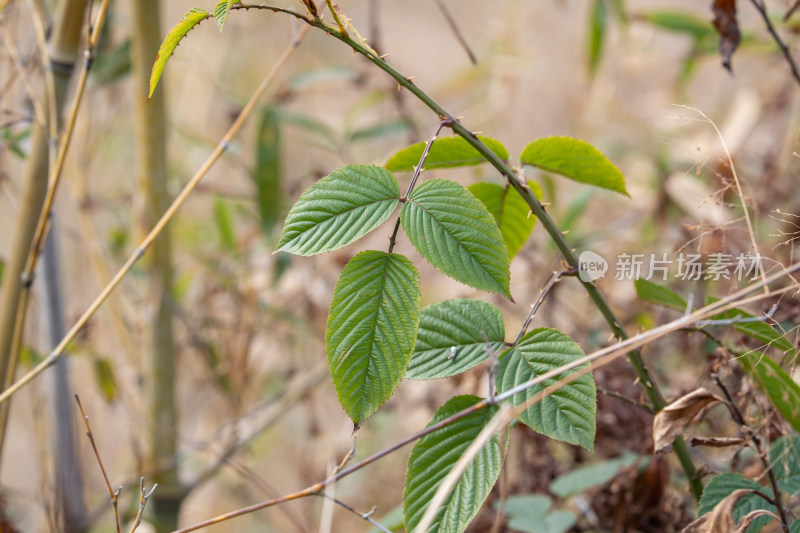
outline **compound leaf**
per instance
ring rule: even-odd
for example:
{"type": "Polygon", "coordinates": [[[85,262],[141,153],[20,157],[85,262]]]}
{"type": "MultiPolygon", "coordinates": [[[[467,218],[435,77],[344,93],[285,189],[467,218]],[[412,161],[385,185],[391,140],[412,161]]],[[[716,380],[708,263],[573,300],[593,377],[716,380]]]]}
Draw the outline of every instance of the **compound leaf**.
{"type": "MultiPolygon", "coordinates": [[[[496,407],[479,411],[421,438],[412,450],[407,471],[403,502],[404,515],[406,531],[414,531],[441,483],[496,411],[496,407]]],[[[438,513],[428,533],[462,533],[478,512],[495,483],[501,469],[502,455],[499,440],[496,436],[489,440],[466,470],[438,513]]],[[[429,426],[468,408],[481,400],[475,396],[457,396],[447,402],[434,415],[429,426]]]]}
{"type": "Polygon", "coordinates": [[[478,200],[464,187],[452,181],[440,179],[433,179],[424,182],[415,189],[401,210],[401,221],[405,231],[413,245],[428,261],[445,274],[461,282],[476,288],[502,294],[511,299],[509,288],[510,275],[508,253],[500,232],[493,218],[482,203],[478,200]]]}
{"type": "Polygon", "coordinates": [[[377,227],[389,217],[399,202],[400,193],[398,184],[393,174],[382,167],[371,165],[347,165],[318,181],[302,194],[287,216],[277,250],[305,256],[336,250],[351,243],[377,227]]]}
{"type": "MultiPolygon", "coordinates": [[[[591,451],[593,447],[596,425],[596,391],[592,374],[586,374],[561,388],[551,392],[540,401],[532,405],[518,417],[521,421],[536,431],[552,438],[581,446],[591,451]]],[[[500,358],[497,379],[497,391],[502,393],[550,371],[577,360],[585,355],[580,346],[559,330],[540,328],[527,333],[516,347],[510,348],[500,358]]],[[[578,367],[514,395],[511,399],[514,406],[522,405],[541,391],[582,367],[578,367]]]]}
{"type": "Polygon", "coordinates": [[[364,251],[352,258],[344,268],[335,287],[326,329],[326,348],[329,367],[339,401],[354,423],[359,426],[389,398],[405,374],[414,349],[414,340],[420,317],[418,274],[412,263],[403,255],[374,251],[364,251]]]}
{"type": "MultiPolygon", "coordinates": [[[[531,212],[528,205],[519,194],[507,185],[503,186],[486,182],[481,182],[469,186],[470,192],[483,203],[494,218],[500,230],[509,253],[509,259],[513,259],[530,235],[537,219],[531,212]]],[[[536,197],[541,200],[542,196],[541,188],[534,182],[528,180],[528,186],[536,197]]]]}
{"type": "MultiPolygon", "coordinates": [[[[435,140],[423,165],[427,170],[459,167],[475,165],[486,162],[485,158],[462,137],[449,137],[435,140]]],[[[418,165],[425,148],[426,142],[420,142],[405,148],[394,154],[387,162],[385,166],[390,170],[396,172],[411,171],[418,165]]],[[[507,160],[509,156],[507,149],[498,140],[481,136],[477,138],[501,159],[507,160]]]]}
{"type": "Polygon", "coordinates": [[[627,195],[624,177],[618,168],[593,146],[581,140],[562,136],[553,136],[538,139],[527,145],[520,156],[522,163],[540,168],[548,172],[555,173],[576,181],[604,188],[627,195]]]}
{"type": "Polygon", "coordinates": [[[449,377],[465,371],[485,361],[491,352],[497,352],[502,349],[505,334],[502,314],[496,306],[483,301],[468,299],[453,299],[426,307],[421,313],[419,329],[415,350],[405,377],[412,379],[428,379],[449,377]]]}
{"type": "Polygon", "coordinates": [[[151,72],[148,100],[151,98],[167,64],[175,49],[188,32],[205,19],[211,16],[207,11],[195,7],[188,11],[170,31],[165,38],[160,47],[151,72]]]}

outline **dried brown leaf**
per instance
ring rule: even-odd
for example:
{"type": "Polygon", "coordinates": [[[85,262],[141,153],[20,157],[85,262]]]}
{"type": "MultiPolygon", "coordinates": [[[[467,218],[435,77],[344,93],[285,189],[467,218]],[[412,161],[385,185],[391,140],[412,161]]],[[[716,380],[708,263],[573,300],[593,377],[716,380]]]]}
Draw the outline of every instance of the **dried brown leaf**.
{"type": "Polygon", "coordinates": [[[770,516],[774,519],[779,521],[780,520],[778,516],[771,512],[763,509],[758,509],[753,511],[752,511],[743,517],[740,521],[735,532],[736,533],[746,533],[753,521],[758,517],[766,515],[770,516]]]}
{"type": "Polygon", "coordinates": [[[736,16],[736,0],[714,0],[712,7],[714,15],[713,24],[719,35],[719,42],[718,47],[723,66],[727,69],[732,72],[731,62],[732,56],[739,44],[741,36],[736,16]]]}
{"type": "Polygon", "coordinates": [[[733,518],[733,509],[740,499],[754,492],[750,489],[738,489],[725,498],[710,512],[698,518],[683,529],[681,533],[725,533],[738,532],[737,526],[733,518]]]}
{"type": "Polygon", "coordinates": [[[655,416],[653,424],[653,432],[654,448],[657,453],[664,453],[669,451],[672,442],[677,436],[682,434],[690,422],[706,407],[722,400],[717,396],[713,394],[706,389],[701,387],[677,400],[660,411],[655,416]]]}

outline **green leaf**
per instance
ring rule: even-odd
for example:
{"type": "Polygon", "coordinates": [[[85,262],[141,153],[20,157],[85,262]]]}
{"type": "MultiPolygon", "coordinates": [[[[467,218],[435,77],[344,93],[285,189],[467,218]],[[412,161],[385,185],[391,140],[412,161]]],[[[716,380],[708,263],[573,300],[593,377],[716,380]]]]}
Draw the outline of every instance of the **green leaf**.
{"type": "Polygon", "coordinates": [[[594,76],[600,63],[604,46],[608,18],[607,7],[604,0],[594,0],[591,11],[589,22],[589,39],[588,44],[589,66],[589,72],[590,76],[594,76]]]}
{"type": "MultiPolygon", "coordinates": [[[[772,488],[762,486],[759,482],[748,479],[740,473],[724,473],[711,478],[705,487],[699,504],[698,517],[708,513],[726,497],[736,490],[741,489],[759,490],[772,497],[772,488]]],[[[765,509],[774,513],[778,510],[757,494],[749,494],[740,499],[734,508],[733,513],[734,522],[738,523],[745,515],[754,510],[765,509]]],[[[771,521],[771,517],[757,517],[748,529],[748,533],[758,532],[763,526],[771,521]]]]}
{"type": "MultiPolygon", "coordinates": [[[[496,411],[496,406],[475,413],[421,438],[412,450],[407,471],[403,502],[406,531],[411,532],[415,530],[440,484],[496,411]]],[[[428,533],[461,533],[477,514],[495,483],[501,468],[502,456],[499,440],[497,436],[489,440],[466,470],[438,513],[428,533]]],[[[434,415],[429,426],[462,411],[480,401],[477,396],[457,396],[447,402],[434,415]]]]}
{"type": "Polygon", "coordinates": [[[364,251],[352,258],[344,268],[335,287],[326,329],[326,348],[329,367],[339,401],[354,423],[359,426],[390,397],[406,372],[413,352],[415,335],[420,318],[418,274],[412,263],[402,255],[375,251],[364,251]]]}
{"type": "Polygon", "coordinates": [[[5,263],[1,258],[0,261],[0,284],[2,283],[4,271],[5,269],[5,263]]]}
{"type": "Polygon", "coordinates": [[[522,163],[538,167],[545,171],[555,173],[576,181],[604,188],[627,195],[624,177],[618,168],[599,151],[591,145],[583,141],[569,137],[553,136],[538,139],[527,145],[520,157],[522,163]]]}
{"type": "Polygon", "coordinates": [[[111,402],[115,400],[117,396],[118,390],[112,366],[108,360],[103,358],[98,358],[94,360],[94,370],[95,378],[106,401],[111,402]]]}
{"type": "MultiPolygon", "coordinates": [[[[543,400],[531,406],[518,417],[521,421],[536,431],[552,438],[581,446],[592,452],[596,427],[596,391],[592,374],[586,374],[558,390],[550,392],[543,400]]],[[[497,391],[502,393],[557,368],[581,358],[585,355],[580,346],[560,331],[546,328],[538,328],[526,334],[516,347],[509,349],[501,356],[497,376],[497,391]]],[[[511,399],[514,406],[522,405],[544,389],[556,383],[559,379],[577,371],[579,367],[514,395],[511,399]]]]}
{"type": "Polygon", "coordinates": [[[614,478],[622,469],[631,465],[641,458],[637,455],[629,452],[624,452],[620,457],[603,461],[587,466],[577,468],[556,478],[550,485],[550,492],[561,498],[565,498],[595,486],[602,485],[614,478]]]}
{"type": "Polygon", "coordinates": [[[691,35],[695,39],[701,39],[714,35],[714,29],[710,21],[696,16],[688,12],[668,10],[654,11],[642,14],[642,18],[659,28],[669,31],[691,35]]]}
{"type": "Polygon", "coordinates": [[[170,31],[165,38],[160,47],[151,73],[148,100],[151,98],[167,64],[175,49],[188,32],[201,22],[211,16],[207,11],[195,7],[188,11],[174,27],[170,31]]]}
{"type": "Polygon", "coordinates": [[[398,184],[393,174],[381,167],[370,165],[346,165],[320,180],[303,193],[288,214],[277,250],[305,256],[336,250],[351,243],[377,227],[389,217],[399,202],[400,193],[398,184]]]}
{"type": "MultiPolygon", "coordinates": [[[[516,191],[512,190],[508,185],[503,186],[487,182],[475,183],[469,187],[470,192],[483,203],[495,219],[509,253],[509,259],[513,259],[530,235],[537,219],[531,212],[529,206],[516,191]]],[[[536,197],[541,201],[542,191],[538,184],[528,180],[528,186],[536,197]]]]}
{"type": "Polygon", "coordinates": [[[224,199],[217,194],[214,198],[214,217],[216,222],[219,235],[221,248],[229,253],[235,254],[237,250],[235,234],[233,227],[232,217],[228,205],[224,199]]]}
{"type": "Polygon", "coordinates": [[[783,417],[796,431],[800,431],[800,387],[780,365],[767,356],[758,351],[741,356],[737,359],[745,370],[758,385],[775,409],[779,411],[783,417]]]}
{"type": "Polygon", "coordinates": [[[489,355],[487,349],[496,352],[502,350],[505,332],[502,314],[496,306],[483,301],[468,299],[452,299],[422,309],[415,350],[405,377],[411,379],[428,379],[449,377],[465,371],[486,360],[489,355]]]}
{"type": "Polygon", "coordinates": [[[574,526],[577,521],[576,517],[570,512],[559,510],[551,511],[552,503],[551,499],[544,495],[531,494],[510,496],[507,500],[503,512],[510,517],[508,525],[512,530],[527,533],[564,533],[574,526]]]}
{"type": "Polygon", "coordinates": [[[415,189],[401,210],[401,222],[409,239],[415,247],[428,261],[445,274],[461,282],[476,288],[502,294],[511,299],[509,288],[509,264],[508,253],[499,230],[493,218],[481,202],[462,186],[452,181],[440,179],[433,179],[424,182],[415,189]]]}
{"type": "MultiPolygon", "coordinates": [[[[732,325],[736,330],[780,351],[787,355],[794,357],[797,353],[797,350],[792,342],[785,337],[785,333],[780,332],[765,322],[765,321],[736,322],[732,325]]],[[[751,314],[738,308],[734,308],[718,314],[713,317],[714,320],[728,320],[738,318],[750,319],[755,317],[751,314]]],[[[708,297],[706,303],[707,305],[714,302],[719,301],[715,298],[708,297]]]]}
{"type": "Polygon", "coordinates": [[[238,1],[236,0],[220,0],[215,7],[214,12],[214,18],[219,28],[220,32],[222,31],[224,24],[232,6],[238,1]]]}
{"type": "Polygon", "coordinates": [[[634,282],[636,293],[638,298],[644,301],[683,312],[687,310],[687,302],[679,295],[670,289],[656,283],[643,279],[636,279],[634,282]]]}
{"type": "Polygon", "coordinates": [[[769,454],[770,460],[779,488],[782,492],[796,496],[800,491],[800,436],[796,435],[787,435],[778,439],[771,444],[769,454]]]}
{"type": "MultiPolygon", "coordinates": [[[[423,167],[428,170],[476,165],[487,161],[484,157],[464,139],[460,137],[446,137],[448,138],[437,139],[432,145],[423,167]]],[[[426,142],[420,142],[403,149],[394,154],[387,162],[385,166],[390,170],[395,172],[412,171],[418,165],[425,148],[426,142]]],[[[477,138],[501,159],[507,160],[509,156],[507,149],[498,141],[490,138],[480,136],[477,138]]]]}
{"type": "MultiPolygon", "coordinates": [[[[386,514],[377,519],[377,522],[386,529],[392,532],[401,533],[405,531],[403,521],[403,510],[402,505],[398,505],[386,514]]],[[[374,527],[366,533],[381,533],[385,531],[384,529],[379,529],[378,527],[374,527]]]]}
{"type": "Polygon", "coordinates": [[[281,184],[282,180],[281,115],[275,107],[267,107],[263,113],[257,136],[256,159],[253,177],[256,188],[256,194],[257,206],[263,230],[269,234],[282,215],[283,203],[281,184]]]}

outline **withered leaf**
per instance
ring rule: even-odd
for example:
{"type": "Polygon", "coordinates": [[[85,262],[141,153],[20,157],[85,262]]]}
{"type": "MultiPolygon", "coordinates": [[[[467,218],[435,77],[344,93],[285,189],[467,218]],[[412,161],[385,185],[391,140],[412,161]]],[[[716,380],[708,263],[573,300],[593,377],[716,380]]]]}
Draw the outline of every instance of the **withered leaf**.
{"type": "Polygon", "coordinates": [[[655,416],[653,424],[653,434],[654,446],[656,453],[664,453],[669,450],[672,442],[678,435],[682,434],[690,422],[706,407],[722,400],[717,396],[713,394],[706,389],[701,387],[682,397],[661,410],[655,416]]]}
{"type": "Polygon", "coordinates": [[[741,36],[736,16],[736,0],[713,0],[712,10],[714,14],[713,24],[719,35],[718,49],[721,57],[723,66],[732,73],[731,60],[733,54],[740,42],[741,36]]]}
{"type": "MultiPolygon", "coordinates": [[[[718,503],[716,507],[710,512],[698,518],[683,529],[681,533],[729,533],[733,532],[738,533],[737,524],[734,522],[733,513],[734,508],[740,499],[754,492],[750,489],[738,489],[718,503]]],[[[748,527],[753,518],[744,517],[741,522],[747,522],[748,527]]]]}

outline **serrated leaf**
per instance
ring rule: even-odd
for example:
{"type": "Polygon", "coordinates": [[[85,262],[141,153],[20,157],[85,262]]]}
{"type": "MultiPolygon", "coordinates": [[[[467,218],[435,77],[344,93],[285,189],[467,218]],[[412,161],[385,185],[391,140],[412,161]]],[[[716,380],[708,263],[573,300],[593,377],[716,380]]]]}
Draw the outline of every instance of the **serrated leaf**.
{"type": "MultiPolygon", "coordinates": [[[[739,473],[723,473],[710,479],[705,487],[699,504],[698,517],[711,512],[719,503],[733,492],[740,489],[757,490],[764,492],[771,497],[772,493],[771,488],[762,486],[759,482],[748,479],[739,473]]],[[[737,523],[749,512],[759,509],[769,510],[774,513],[776,509],[757,494],[749,494],[740,499],[733,510],[733,519],[737,523]]],[[[748,533],[753,533],[758,531],[772,519],[768,517],[758,517],[748,529],[748,533]]]]}
{"type": "Polygon", "coordinates": [[[389,398],[405,374],[413,352],[415,335],[420,317],[418,274],[412,263],[402,255],[375,251],[364,251],[352,258],[344,268],[335,287],[326,329],[326,349],[330,371],[340,404],[358,427],[389,398]]]}
{"type": "MultiPolygon", "coordinates": [[[[537,219],[531,212],[529,206],[516,191],[512,190],[508,185],[503,186],[487,182],[475,183],[469,187],[470,192],[483,203],[494,218],[500,230],[505,244],[509,253],[509,259],[513,259],[530,235],[537,219]]],[[[538,184],[528,180],[528,186],[536,197],[541,201],[542,191],[538,184]]]]}
{"type": "Polygon", "coordinates": [[[787,494],[797,496],[800,492],[800,436],[796,435],[787,435],[778,439],[771,444],[769,454],[771,464],[780,490],[787,494]]]}
{"type": "MultiPolygon", "coordinates": [[[[449,137],[436,140],[432,145],[423,167],[428,170],[459,167],[476,165],[487,161],[484,157],[464,139],[460,137],[449,137]]],[[[420,142],[405,148],[394,154],[387,162],[385,166],[390,170],[396,172],[412,171],[418,165],[425,148],[426,142],[420,142]]],[[[498,140],[481,136],[477,138],[501,159],[507,160],[509,156],[507,149],[498,140]]]]}
{"type": "Polygon", "coordinates": [[[687,310],[687,302],[679,295],[670,289],[659,284],[643,279],[636,279],[634,282],[636,293],[638,298],[644,301],[683,312],[687,310]]]}
{"type": "Polygon", "coordinates": [[[607,27],[607,22],[608,16],[605,0],[594,0],[589,19],[589,38],[587,47],[589,59],[589,72],[590,76],[594,76],[600,63],[604,46],[607,27]]]}
{"type": "Polygon", "coordinates": [[[253,174],[253,178],[256,189],[256,201],[261,224],[264,231],[269,234],[282,215],[283,199],[281,187],[282,175],[282,159],[281,114],[276,108],[270,107],[263,111],[261,122],[258,129],[256,149],[256,159],[253,174]]]}
{"type": "MultiPolygon", "coordinates": [[[[496,411],[496,406],[475,413],[420,439],[412,450],[406,477],[403,503],[406,531],[414,531],[440,484],[496,411]]],[[[466,470],[437,515],[428,533],[462,533],[477,514],[495,483],[501,468],[502,456],[499,440],[497,436],[489,440],[466,470]]],[[[458,396],[451,399],[436,412],[428,425],[432,425],[473,405],[482,399],[475,396],[458,396]]]]}
{"type": "Polygon", "coordinates": [[[445,274],[461,282],[476,288],[502,294],[511,299],[509,288],[509,264],[508,253],[500,232],[493,218],[482,203],[478,200],[464,187],[452,181],[440,179],[433,179],[424,182],[415,189],[401,210],[401,222],[409,239],[415,247],[428,261],[445,274]]]}
{"type": "Polygon", "coordinates": [[[603,485],[612,479],[623,469],[633,464],[641,458],[637,455],[629,452],[624,452],[620,457],[606,460],[587,466],[577,468],[553,480],[550,486],[550,491],[560,498],[564,498],[598,485],[603,485]]]}
{"type": "MultiPolygon", "coordinates": [[[[519,417],[521,421],[536,431],[552,438],[581,446],[591,451],[593,447],[596,428],[596,391],[592,374],[587,374],[557,390],[550,392],[544,399],[525,410],[519,417]]],[[[560,331],[546,328],[538,328],[526,334],[517,346],[506,351],[500,358],[497,379],[497,391],[501,393],[543,374],[579,359],[585,355],[580,346],[560,331]]],[[[511,399],[514,406],[521,405],[545,389],[578,369],[574,369],[514,395],[511,399]]]]}
{"type": "Polygon", "coordinates": [[[220,33],[223,29],[224,24],[232,6],[238,1],[236,0],[220,0],[215,7],[214,12],[214,18],[217,24],[220,31],[220,33]]]}
{"type": "Polygon", "coordinates": [[[303,193],[288,214],[276,252],[283,251],[305,256],[336,250],[351,243],[377,227],[389,217],[399,202],[400,193],[399,186],[393,174],[382,167],[371,165],[346,165],[320,180],[303,193]]]}
{"type": "Polygon", "coordinates": [[[170,31],[165,38],[160,47],[151,72],[148,100],[151,98],[162,75],[168,61],[173,54],[175,49],[188,32],[205,19],[212,15],[206,11],[196,7],[189,10],[181,19],[170,31]]]}
{"type": "Polygon", "coordinates": [[[624,177],[618,168],[593,146],[581,140],[562,136],[553,136],[538,139],[527,145],[520,156],[521,162],[525,164],[535,166],[549,172],[555,173],[576,181],[608,189],[629,196],[626,190],[624,177]]]}
{"type": "Polygon", "coordinates": [[[468,299],[452,299],[427,307],[421,311],[420,323],[415,350],[405,377],[411,379],[428,379],[449,377],[465,371],[479,364],[488,358],[490,350],[496,353],[502,350],[505,332],[502,314],[496,306],[483,301],[468,299]]]}

